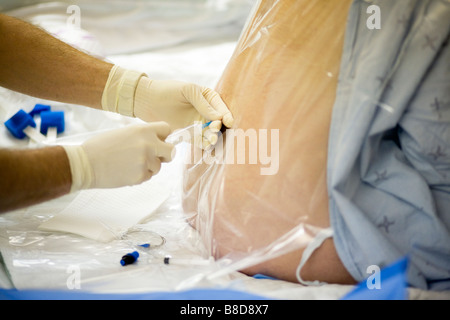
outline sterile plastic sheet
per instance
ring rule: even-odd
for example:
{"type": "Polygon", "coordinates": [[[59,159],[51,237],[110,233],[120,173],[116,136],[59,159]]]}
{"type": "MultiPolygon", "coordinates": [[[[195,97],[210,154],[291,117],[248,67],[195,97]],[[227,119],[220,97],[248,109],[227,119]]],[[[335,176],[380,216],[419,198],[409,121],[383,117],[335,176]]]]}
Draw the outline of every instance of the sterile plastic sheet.
{"type": "MultiPolygon", "coordinates": [[[[203,281],[203,275],[213,273],[218,267],[210,258],[204,247],[199,244],[198,235],[186,222],[180,210],[180,197],[181,179],[176,179],[181,176],[183,145],[178,145],[178,154],[172,162],[163,164],[159,178],[154,180],[163,190],[170,189],[170,196],[148,217],[106,242],[83,235],[76,230],[42,230],[38,227],[48,222],[75,204],[80,194],[72,194],[55,200],[1,215],[0,244],[1,249],[0,262],[0,269],[4,268],[6,275],[3,280],[7,279],[10,283],[0,283],[2,288],[14,288],[19,290],[34,289],[51,289],[103,293],[101,292],[128,293],[181,290],[194,287],[203,281]],[[138,262],[124,267],[120,263],[121,257],[133,251],[139,251],[138,262]],[[168,266],[164,262],[166,255],[184,263],[171,262],[168,266]]],[[[97,212],[91,211],[93,218],[107,214],[108,204],[96,202],[97,212]]],[[[132,206],[121,206],[123,214],[122,219],[126,220],[127,210],[136,210],[132,206]]],[[[207,281],[202,285],[212,287],[224,280],[215,278],[214,282],[207,281]]],[[[78,208],[82,216],[85,212],[83,208],[78,208]]],[[[73,216],[76,225],[81,223],[73,216]]]]}
{"type": "MultiPolygon", "coordinates": [[[[224,287],[241,289],[278,298],[335,299],[343,296],[352,287],[342,286],[305,287],[292,283],[243,276],[235,270],[272,275],[278,278],[297,281],[295,276],[303,251],[314,250],[315,240],[330,236],[326,174],[327,147],[332,106],[334,102],[340,67],[345,25],[365,24],[367,16],[365,9],[371,4],[364,1],[353,1],[353,8],[362,7],[349,14],[350,1],[257,1],[232,58],[216,88],[230,107],[236,119],[235,130],[242,129],[257,145],[238,145],[239,131],[234,131],[236,143],[232,146],[234,163],[224,162],[220,140],[212,155],[192,150],[185,171],[183,203],[190,222],[201,232],[202,241],[180,215],[178,196],[176,192],[153,214],[150,220],[134,227],[124,237],[106,244],[73,234],[38,230],[39,226],[72,203],[74,195],[1,216],[0,240],[2,249],[0,261],[11,284],[3,283],[0,269],[0,286],[21,289],[78,289],[96,292],[170,291],[196,287],[224,287]],[[152,243],[160,243],[159,235],[164,236],[166,243],[148,250],[139,246],[140,258],[138,263],[124,268],[118,263],[122,255],[138,248],[134,238],[137,233],[152,243]],[[162,260],[168,254],[182,261],[182,265],[165,265],[162,260]],[[218,258],[215,262],[208,258],[211,253],[218,258]],[[81,275],[77,284],[77,269],[81,275]]],[[[115,56],[113,60],[144,68],[150,73],[159,67],[166,77],[185,76],[188,81],[197,81],[201,66],[206,65],[208,79],[216,79],[215,70],[224,52],[218,47],[211,51],[202,47],[196,51],[206,52],[210,59],[196,59],[195,67],[166,70],[170,62],[187,60],[185,47],[181,47],[183,53],[169,50],[158,52],[163,62],[155,66],[155,54],[115,56]]],[[[129,119],[118,119],[112,114],[105,115],[90,109],[79,111],[79,107],[63,106],[69,113],[68,133],[100,130],[129,123],[129,119]]],[[[13,103],[6,103],[12,93],[2,92],[1,118],[31,99],[14,99],[13,103]]],[[[413,25],[411,11],[399,7],[390,19],[404,26],[413,25]]],[[[382,106],[379,113],[391,119],[392,105],[373,98],[362,92],[363,100],[382,106]]],[[[448,115],[445,102],[450,97],[442,96],[434,107],[424,106],[445,120],[448,115]]],[[[180,172],[172,167],[160,172],[170,186],[180,178],[180,172]]],[[[440,45],[433,35],[427,47],[425,39],[418,46],[429,50],[440,45]]],[[[369,177],[382,181],[388,172],[369,170],[369,177]]],[[[384,215],[380,215],[380,229],[391,230],[402,225],[382,224],[384,215]]],[[[324,256],[329,268],[341,273],[328,254],[324,256]]],[[[370,80],[390,89],[387,78],[370,80]]],[[[2,141],[8,146],[18,145],[3,134],[2,141]]],[[[446,70],[444,55],[436,70],[446,70]]],[[[89,19],[87,7],[82,6],[84,19],[89,19]]],[[[429,150],[438,156],[448,149],[429,150]]],[[[122,42],[110,41],[119,49],[124,49],[122,42]]],[[[409,290],[420,298],[426,292],[409,290]]],[[[391,1],[374,1],[378,4],[395,3],[391,1]]],[[[358,61],[351,55],[345,62],[358,61]]],[[[402,4],[423,2],[404,0],[402,4]]],[[[446,1],[422,1],[428,4],[446,1]]],[[[177,156],[184,154],[177,146],[177,156]]],[[[366,230],[353,228],[361,234],[366,230]]],[[[349,75],[356,69],[348,68],[349,75]]],[[[342,163],[346,157],[337,157],[342,163]]],[[[373,63],[371,70],[380,64],[373,63]]]]}
{"type": "Polygon", "coordinates": [[[194,227],[199,230],[211,254],[235,268],[250,273],[264,273],[284,280],[347,283],[366,280],[370,266],[380,268],[404,256],[409,256],[408,284],[422,289],[445,290],[449,288],[450,244],[449,204],[450,198],[449,164],[450,118],[448,113],[450,8],[448,0],[373,1],[257,1],[235,51],[217,87],[236,118],[235,128],[225,131],[215,150],[207,153],[192,149],[185,172],[183,205],[194,227]]]}
{"type": "MultiPolygon", "coordinates": [[[[347,16],[351,1],[297,1],[257,1],[234,53],[216,88],[235,116],[235,127],[225,130],[214,150],[205,153],[193,148],[186,161],[183,204],[192,224],[201,234],[212,255],[234,268],[250,273],[262,273],[282,279],[296,281],[296,271],[303,252],[322,231],[330,230],[326,181],[327,146],[332,106],[334,102],[347,16]]],[[[330,267],[338,262],[330,260],[330,267]]]]}
{"type": "Polygon", "coordinates": [[[251,0],[153,0],[114,0],[113,2],[105,0],[66,0],[60,1],[37,0],[33,1],[14,1],[0,4],[0,11],[8,10],[8,14],[30,21],[34,24],[39,25],[57,37],[63,39],[72,38],[69,43],[78,47],[85,45],[89,46],[90,51],[98,55],[108,55],[126,54],[177,46],[184,43],[188,43],[220,40],[228,38],[234,41],[236,36],[242,28],[242,22],[245,21],[252,4],[251,0]],[[78,36],[73,31],[65,28],[66,22],[75,24],[79,22],[82,30],[77,30],[78,36]],[[76,21],[76,14],[80,14],[80,19],[76,21]],[[41,4],[32,6],[32,2],[41,4]],[[67,22],[68,15],[71,19],[67,22]],[[99,47],[96,42],[101,42],[99,47]]]}

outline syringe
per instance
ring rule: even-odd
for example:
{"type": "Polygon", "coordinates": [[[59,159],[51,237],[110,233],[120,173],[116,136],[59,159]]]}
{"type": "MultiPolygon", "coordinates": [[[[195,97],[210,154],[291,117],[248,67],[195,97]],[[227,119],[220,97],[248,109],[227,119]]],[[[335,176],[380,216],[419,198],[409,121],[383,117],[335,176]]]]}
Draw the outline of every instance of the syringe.
{"type": "Polygon", "coordinates": [[[195,141],[194,138],[196,135],[202,137],[202,131],[211,124],[212,120],[203,124],[200,122],[196,122],[193,124],[189,126],[175,131],[168,136],[165,140],[165,142],[170,143],[176,145],[182,142],[186,142],[190,143],[193,141],[195,141]]]}

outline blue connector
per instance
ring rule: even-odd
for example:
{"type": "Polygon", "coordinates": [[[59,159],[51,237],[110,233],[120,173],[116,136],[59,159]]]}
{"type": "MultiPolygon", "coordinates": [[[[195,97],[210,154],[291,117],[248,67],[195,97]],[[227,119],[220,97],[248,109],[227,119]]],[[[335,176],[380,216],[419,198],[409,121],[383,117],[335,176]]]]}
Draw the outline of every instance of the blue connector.
{"type": "Polygon", "coordinates": [[[207,122],[202,125],[202,129],[203,129],[209,126],[212,122],[213,121],[208,121],[210,122],[207,122]]]}
{"type": "Polygon", "coordinates": [[[56,128],[57,133],[61,133],[64,132],[65,128],[64,112],[62,111],[44,111],[40,113],[41,117],[41,123],[40,132],[45,135],[47,135],[49,127],[50,128],[56,128]]]}
{"type": "Polygon", "coordinates": [[[5,126],[10,132],[13,136],[19,139],[23,139],[28,135],[23,131],[28,127],[36,128],[36,124],[32,117],[26,112],[25,111],[21,109],[15,115],[5,122],[5,126]]]}
{"type": "Polygon", "coordinates": [[[136,260],[137,262],[138,256],[139,258],[139,254],[137,251],[133,251],[135,252],[129,253],[123,256],[120,262],[122,266],[127,266],[125,265],[133,264],[136,260]]]}
{"type": "Polygon", "coordinates": [[[33,117],[36,115],[40,115],[39,114],[44,111],[49,111],[51,110],[51,106],[49,105],[40,104],[36,104],[31,112],[29,112],[29,114],[32,118],[33,117]]]}

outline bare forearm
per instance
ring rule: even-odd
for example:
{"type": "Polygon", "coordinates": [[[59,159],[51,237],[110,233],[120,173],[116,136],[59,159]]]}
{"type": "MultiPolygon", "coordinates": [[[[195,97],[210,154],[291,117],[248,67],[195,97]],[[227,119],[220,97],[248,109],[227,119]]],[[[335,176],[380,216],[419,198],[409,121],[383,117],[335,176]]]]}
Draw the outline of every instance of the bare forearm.
{"type": "Polygon", "coordinates": [[[95,108],[101,108],[101,98],[108,75],[112,65],[75,49],[45,32],[39,28],[20,20],[0,14],[0,86],[39,98],[83,105],[95,108]]]}
{"type": "Polygon", "coordinates": [[[71,184],[71,174],[69,162],[63,147],[50,147],[43,149],[30,149],[22,150],[0,149],[0,212],[4,212],[35,204],[61,196],[70,192],[71,184]]]}

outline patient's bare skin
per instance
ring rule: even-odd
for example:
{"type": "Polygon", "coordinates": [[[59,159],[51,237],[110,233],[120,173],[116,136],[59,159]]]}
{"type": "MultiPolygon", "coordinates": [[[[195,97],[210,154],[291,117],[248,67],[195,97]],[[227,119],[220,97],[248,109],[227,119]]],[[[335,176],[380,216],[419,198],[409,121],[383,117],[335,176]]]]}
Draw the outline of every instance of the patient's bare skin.
{"type": "MultiPolygon", "coordinates": [[[[352,0],[288,0],[282,1],[263,1],[247,27],[216,89],[233,113],[237,127],[244,129],[279,129],[279,171],[273,175],[260,175],[261,166],[252,164],[198,165],[188,168],[186,172],[184,205],[187,212],[193,214],[194,223],[217,258],[236,251],[249,252],[268,245],[301,223],[321,228],[330,227],[326,183],[327,147],[332,108],[335,97],[348,10],[352,0]]],[[[328,239],[309,259],[301,273],[303,280],[318,280],[334,283],[354,283],[353,279],[345,269],[338,257],[332,239],[328,239]]],[[[248,274],[262,273],[282,279],[296,281],[295,271],[301,259],[303,248],[243,270],[248,274]]]]}

